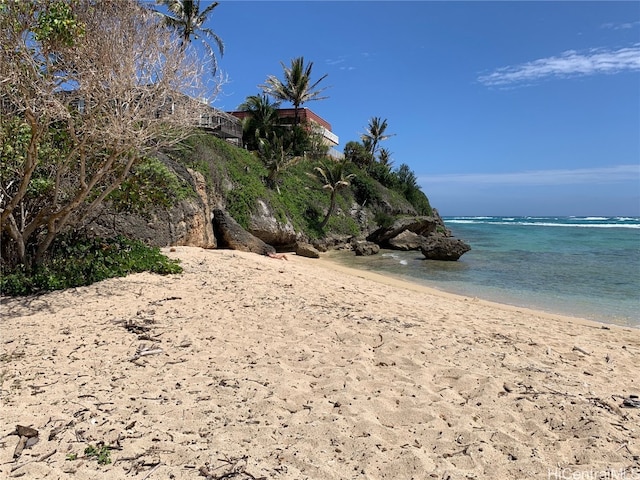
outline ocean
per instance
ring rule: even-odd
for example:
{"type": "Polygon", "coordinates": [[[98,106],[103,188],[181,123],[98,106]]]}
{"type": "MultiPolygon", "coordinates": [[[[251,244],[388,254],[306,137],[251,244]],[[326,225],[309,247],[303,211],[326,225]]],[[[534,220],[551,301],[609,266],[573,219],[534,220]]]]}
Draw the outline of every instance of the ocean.
{"type": "Polygon", "coordinates": [[[383,250],[380,254],[368,257],[357,257],[351,252],[340,252],[332,255],[332,259],[348,266],[394,276],[449,292],[507,304],[603,322],[640,328],[640,217],[444,217],[445,223],[455,236],[464,240],[473,248],[456,262],[426,261],[420,252],[408,252],[383,250]]]}

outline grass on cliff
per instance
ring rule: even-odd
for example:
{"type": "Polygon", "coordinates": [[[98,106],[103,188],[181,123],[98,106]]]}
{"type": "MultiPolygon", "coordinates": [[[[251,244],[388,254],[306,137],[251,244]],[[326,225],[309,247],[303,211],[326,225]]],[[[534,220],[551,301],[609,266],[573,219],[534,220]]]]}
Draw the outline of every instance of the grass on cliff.
{"type": "Polygon", "coordinates": [[[88,285],[106,279],[146,271],[163,275],[181,273],[182,269],[176,260],[172,260],[161,254],[158,248],[148,247],[141,241],[118,237],[110,239],[88,238],[75,235],[63,235],[56,240],[44,262],[36,267],[28,269],[21,265],[13,271],[2,271],[0,277],[0,291],[2,295],[14,296],[25,295],[88,285]]]}
{"type": "MultiPolygon", "coordinates": [[[[311,238],[321,237],[325,233],[318,227],[329,205],[329,193],[322,189],[321,183],[308,174],[312,172],[316,162],[302,159],[281,173],[278,180],[279,191],[268,187],[267,182],[268,171],[261,160],[253,153],[233,146],[222,140],[206,133],[190,137],[175,153],[181,163],[202,173],[207,179],[209,191],[217,194],[228,212],[244,229],[249,226],[251,216],[255,214],[260,201],[267,203],[279,221],[285,223],[290,220],[296,231],[302,231],[311,238]]],[[[326,229],[331,232],[355,235],[360,231],[355,221],[347,215],[340,215],[340,211],[347,212],[354,200],[354,196],[350,189],[345,189],[338,195],[337,212],[330,220],[326,229]]]]}

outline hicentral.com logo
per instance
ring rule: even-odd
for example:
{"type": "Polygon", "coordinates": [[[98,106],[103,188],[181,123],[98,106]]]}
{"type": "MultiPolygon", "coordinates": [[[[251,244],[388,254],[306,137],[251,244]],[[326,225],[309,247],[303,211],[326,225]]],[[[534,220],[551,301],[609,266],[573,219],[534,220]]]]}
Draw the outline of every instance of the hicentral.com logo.
{"type": "Polygon", "coordinates": [[[547,480],[640,480],[640,467],[598,470],[592,469],[586,470],[582,470],[572,467],[558,467],[548,470],[547,480]]]}

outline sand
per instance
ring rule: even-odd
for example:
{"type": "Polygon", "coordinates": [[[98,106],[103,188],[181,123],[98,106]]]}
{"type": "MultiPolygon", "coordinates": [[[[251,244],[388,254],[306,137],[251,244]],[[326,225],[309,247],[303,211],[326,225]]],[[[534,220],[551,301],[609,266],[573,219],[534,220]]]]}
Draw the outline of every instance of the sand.
{"type": "Polygon", "coordinates": [[[240,252],[179,247],[165,253],[182,261],[183,275],[161,276],[145,273],[36,297],[3,300],[0,323],[0,478],[139,479],[457,479],[640,478],[640,408],[623,408],[623,400],[640,394],[640,330],[545,314],[448,294],[320,261],[289,255],[286,261],[240,252]],[[14,434],[17,425],[33,427],[40,441],[13,457],[21,437],[14,434]]]}

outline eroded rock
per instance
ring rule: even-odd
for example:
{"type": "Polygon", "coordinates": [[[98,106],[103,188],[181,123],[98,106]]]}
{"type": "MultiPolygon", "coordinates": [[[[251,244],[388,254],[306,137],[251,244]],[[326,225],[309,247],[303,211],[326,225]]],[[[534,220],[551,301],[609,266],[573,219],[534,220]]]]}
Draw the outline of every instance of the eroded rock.
{"type": "Polygon", "coordinates": [[[220,209],[214,209],[213,214],[213,228],[219,248],[224,248],[248,252],[256,253],[264,255],[276,252],[275,248],[245,230],[229,215],[224,211],[220,209]]]}
{"type": "Polygon", "coordinates": [[[320,253],[313,245],[303,242],[299,242],[296,246],[296,253],[297,255],[309,258],[320,258],[320,253]]]}
{"type": "Polygon", "coordinates": [[[356,241],[352,243],[352,246],[356,256],[368,256],[377,254],[380,250],[380,246],[375,243],[367,241],[356,241]]]}
{"type": "Polygon", "coordinates": [[[426,239],[420,249],[425,258],[432,260],[456,261],[465,253],[471,250],[471,247],[463,241],[453,237],[433,236],[426,239]]]}

